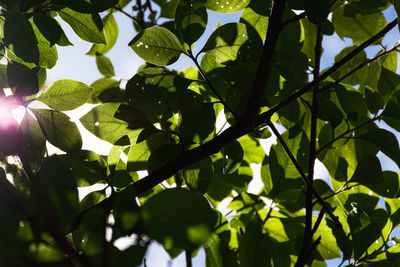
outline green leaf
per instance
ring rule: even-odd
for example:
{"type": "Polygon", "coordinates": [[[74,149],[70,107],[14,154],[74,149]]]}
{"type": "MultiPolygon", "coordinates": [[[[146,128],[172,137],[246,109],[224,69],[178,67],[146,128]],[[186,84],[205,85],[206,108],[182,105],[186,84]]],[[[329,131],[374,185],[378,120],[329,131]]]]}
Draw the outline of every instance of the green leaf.
{"type": "Polygon", "coordinates": [[[132,145],[132,146],[128,154],[128,163],[127,170],[134,171],[147,169],[147,161],[151,154],[153,152],[158,149],[161,145],[169,143],[168,135],[164,133],[158,133],[150,136],[146,140],[136,144],[132,145]]]}
{"type": "MultiPolygon", "coordinates": [[[[354,248],[354,258],[358,258],[363,255],[370,245],[378,239],[382,234],[382,230],[387,222],[388,216],[387,212],[382,209],[378,209],[373,211],[370,215],[371,223],[358,232],[352,233],[352,236],[354,248]]],[[[347,217],[351,219],[351,216],[347,217]]]]}
{"type": "Polygon", "coordinates": [[[177,6],[178,6],[180,1],[178,0],[172,0],[168,1],[163,1],[164,4],[159,6],[162,6],[161,11],[160,17],[170,18],[174,18],[176,13],[177,6]]]}
{"type": "Polygon", "coordinates": [[[110,253],[108,266],[115,267],[123,267],[138,266],[142,263],[145,256],[146,251],[147,247],[145,245],[144,247],[140,245],[133,245],[123,250],[119,249],[114,246],[110,249],[110,253]]]}
{"type": "Polygon", "coordinates": [[[264,157],[265,153],[263,149],[257,139],[254,139],[246,135],[239,138],[238,141],[243,149],[244,153],[243,160],[249,163],[261,163],[264,157]]]}
{"type": "Polygon", "coordinates": [[[212,134],[215,128],[215,122],[216,118],[214,109],[212,104],[203,104],[200,112],[196,114],[196,116],[191,117],[187,117],[183,116],[179,129],[184,139],[198,143],[207,138],[211,134],[212,134]]]}
{"type": "Polygon", "coordinates": [[[93,44],[89,51],[85,54],[90,55],[103,55],[109,51],[115,44],[117,40],[118,34],[118,25],[112,13],[109,13],[108,15],[103,18],[104,31],[107,44],[93,44]]]}
{"type": "MultiPolygon", "coordinates": [[[[352,39],[355,46],[359,45],[376,34],[386,26],[387,22],[384,16],[381,12],[370,14],[362,15],[364,14],[354,14],[351,16],[347,16],[344,13],[344,8],[336,8],[333,13],[332,18],[332,22],[334,26],[336,32],[340,38],[348,37],[352,39]]],[[[379,43],[379,39],[378,41],[375,43],[379,43]]]]}
{"type": "MultiPolygon", "coordinates": [[[[354,57],[335,72],[331,75],[334,79],[338,79],[342,77],[347,74],[359,65],[366,62],[367,58],[366,53],[363,51],[359,53],[354,57]]],[[[352,85],[360,84],[364,80],[367,75],[367,69],[364,67],[352,74],[341,82],[346,83],[352,85]]],[[[335,62],[338,62],[357,47],[351,46],[353,47],[345,47],[340,53],[335,56],[335,62]]]]}
{"type": "Polygon", "coordinates": [[[134,39],[128,45],[137,53],[139,57],[150,63],[161,66],[169,65],[177,61],[179,57],[184,51],[177,37],[171,32],[167,29],[162,27],[152,27],[146,29],[134,37],[134,39]]]}
{"type": "Polygon", "coordinates": [[[335,97],[333,93],[328,91],[326,91],[319,94],[318,95],[318,107],[319,105],[318,117],[323,120],[327,121],[331,123],[333,128],[337,126],[343,121],[344,117],[342,111],[338,108],[337,103],[333,102],[334,98],[335,97]]]}
{"type": "Polygon", "coordinates": [[[261,39],[255,31],[251,28],[242,23],[228,23],[216,29],[209,38],[205,45],[201,51],[204,52],[215,55],[217,62],[223,64],[237,59],[239,52],[245,54],[249,52],[254,53],[260,53],[262,44],[261,39]]]}
{"type": "Polygon", "coordinates": [[[270,12],[272,5],[272,0],[264,0],[262,1],[251,1],[248,7],[244,9],[241,17],[240,22],[248,24],[255,28],[263,41],[266,37],[270,12]]]}
{"type": "Polygon", "coordinates": [[[82,14],[67,8],[58,11],[57,12],[62,19],[69,24],[75,33],[82,39],[89,42],[107,44],[105,36],[103,29],[103,25],[100,17],[97,13],[89,14],[82,14]]]}
{"type": "Polygon", "coordinates": [[[127,186],[133,182],[132,176],[125,170],[116,170],[111,176],[111,183],[114,187],[119,188],[123,188],[127,186]]]}
{"type": "Polygon", "coordinates": [[[320,24],[326,20],[330,11],[330,4],[329,0],[305,0],[305,11],[308,18],[312,23],[316,24],[320,24]]]}
{"type": "Polygon", "coordinates": [[[33,186],[31,195],[32,197],[31,201],[36,205],[37,211],[40,216],[40,220],[44,220],[49,226],[56,220],[59,225],[64,227],[59,231],[64,231],[69,230],[75,220],[75,216],[78,214],[79,208],[79,203],[77,187],[69,169],[62,165],[61,161],[55,156],[45,159],[36,177],[41,180],[41,189],[33,186]],[[53,218],[47,217],[50,215],[45,213],[51,208],[53,218]],[[44,208],[43,205],[50,205],[49,209],[44,208]],[[48,203],[44,203],[43,200],[47,198],[48,203]],[[44,199],[42,194],[46,194],[44,199]]]}
{"type": "Polygon", "coordinates": [[[94,184],[104,179],[108,175],[106,174],[107,168],[106,163],[102,157],[91,151],[82,150],[70,155],[59,155],[59,158],[63,165],[70,169],[72,171],[72,175],[76,181],[78,187],[82,187],[89,186],[94,184]]]}
{"type": "Polygon", "coordinates": [[[61,38],[62,33],[62,29],[56,20],[49,16],[41,14],[38,14],[33,17],[33,21],[43,36],[49,41],[50,45],[51,46],[52,46],[58,42],[61,38]]]}
{"type": "Polygon", "coordinates": [[[3,88],[7,88],[9,87],[8,83],[7,74],[7,65],[5,64],[0,64],[0,87],[3,88]]]}
{"type": "Polygon", "coordinates": [[[365,101],[370,112],[374,114],[375,114],[381,109],[384,107],[384,101],[381,95],[377,92],[372,90],[367,86],[364,88],[365,92],[365,101]]]}
{"type": "Polygon", "coordinates": [[[81,212],[91,208],[106,198],[105,190],[98,190],[100,191],[95,191],[91,192],[84,197],[80,202],[80,210],[81,212]]]}
{"type": "Polygon", "coordinates": [[[142,217],[150,236],[163,244],[166,249],[177,248],[193,250],[207,242],[217,218],[216,214],[210,207],[206,199],[201,194],[181,188],[174,188],[165,190],[155,195],[146,202],[142,207],[142,217]]]}
{"type": "Polygon", "coordinates": [[[155,129],[155,128],[152,123],[149,122],[145,115],[145,114],[131,106],[121,104],[116,112],[114,116],[116,118],[124,121],[128,123],[130,129],[143,129],[141,128],[155,129]]]}
{"type": "Polygon", "coordinates": [[[52,108],[56,110],[62,111],[71,110],[76,108],[84,104],[90,96],[93,90],[92,88],[83,83],[77,81],[69,80],[60,80],[53,83],[45,92],[40,95],[37,99],[52,108]]]}
{"type": "Polygon", "coordinates": [[[128,123],[113,117],[119,107],[119,103],[107,103],[105,104],[99,105],[90,110],[87,114],[80,118],[80,120],[84,127],[92,133],[101,139],[109,142],[113,144],[123,136],[128,135],[132,143],[134,143],[139,133],[139,130],[130,130],[128,123]]]}
{"type": "Polygon", "coordinates": [[[186,89],[190,85],[191,81],[182,77],[171,71],[154,68],[147,68],[140,72],[139,72],[129,80],[126,86],[126,97],[129,104],[145,113],[148,119],[153,122],[158,121],[162,114],[164,114],[170,107],[173,111],[177,110],[178,103],[177,99],[180,92],[186,89]]]}
{"type": "Polygon", "coordinates": [[[159,147],[153,152],[151,154],[149,158],[148,159],[147,168],[149,173],[150,173],[154,171],[177,158],[180,155],[181,149],[179,145],[171,144],[164,144],[159,147]]]}
{"type": "Polygon", "coordinates": [[[23,60],[28,63],[39,64],[39,51],[38,42],[36,38],[35,33],[29,20],[23,15],[12,13],[6,13],[4,17],[5,18],[4,27],[4,45],[10,49],[15,55],[19,57],[23,60]]]}
{"type": "Polygon", "coordinates": [[[57,0],[56,3],[67,6],[68,7],[78,12],[85,13],[92,13],[101,12],[113,7],[120,1],[118,0],[57,0]]]}
{"type": "Polygon", "coordinates": [[[123,92],[120,87],[120,82],[115,80],[111,78],[104,77],[92,83],[91,86],[93,89],[93,91],[90,97],[87,102],[92,104],[110,102],[118,102],[122,100],[124,94],[124,90],[123,92]]]}
{"type": "MultiPolygon", "coordinates": [[[[317,230],[315,234],[315,237],[321,236],[321,241],[319,245],[317,246],[317,250],[320,254],[324,260],[336,258],[340,257],[341,253],[340,249],[337,245],[337,241],[333,235],[333,231],[329,228],[325,219],[323,219],[317,230]]],[[[318,216],[313,216],[312,219],[314,224],[318,216]]]]}
{"type": "Polygon", "coordinates": [[[213,0],[206,0],[206,5],[207,9],[217,12],[222,13],[231,13],[239,11],[245,8],[250,2],[250,0],[229,0],[225,1],[213,0]]]}
{"type": "Polygon", "coordinates": [[[193,164],[186,168],[182,170],[182,175],[185,181],[189,188],[196,190],[204,194],[207,190],[210,183],[213,177],[214,172],[213,169],[213,165],[210,158],[207,158],[193,164]]]}
{"type": "Polygon", "coordinates": [[[375,145],[381,151],[395,162],[398,166],[400,169],[400,151],[398,142],[394,134],[386,130],[382,129],[372,129],[365,134],[360,136],[357,136],[359,139],[367,141],[375,145]]]}
{"type": "Polygon", "coordinates": [[[235,141],[227,145],[222,148],[221,152],[223,156],[223,162],[224,164],[223,169],[223,173],[232,173],[236,171],[239,167],[243,159],[244,153],[242,147],[238,141],[235,141]]]}
{"type": "Polygon", "coordinates": [[[101,74],[105,76],[106,77],[111,77],[115,76],[115,73],[114,68],[110,59],[105,56],[99,55],[97,56],[96,57],[96,63],[97,67],[101,74]]]}
{"type": "Polygon", "coordinates": [[[175,26],[177,30],[182,37],[184,41],[190,45],[197,41],[204,32],[207,25],[207,21],[208,17],[207,12],[205,7],[205,0],[182,0],[179,4],[176,11],[175,16],[175,26]]]}
{"type": "Polygon", "coordinates": [[[29,114],[25,114],[25,115],[20,125],[21,133],[22,133],[21,140],[22,145],[24,148],[27,157],[30,161],[31,168],[35,171],[39,170],[40,165],[45,154],[46,146],[46,140],[43,134],[37,121],[29,114]]]}
{"type": "Polygon", "coordinates": [[[255,216],[246,226],[246,230],[244,235],[239,244],[239,258],[241,266],[245,267],[258,266],[269,266],[270,264],[273,246],[272,241],[267,235],[262,232],[262,222],[258,216],[255,216]]]}
{"type": "Polygon", "coordinates": [[[376,156],[372,155],[363,158],[357,165],[357,167],[350,181],[354,182],[358,182],[372,189],[373,189],[375,185],[377,185],[382,178],[382,170],[381,165],[379,160],[376,156]]]}
{"type": "Polygon", "coordinates": [[[224,266],[237,267],[239,266],[236,259],[234,252],[230,250],[227,244],[215,234],[212,234],[204,247],[206,255],[206,267],[222,267],[224,266]]]}
{"type": "Polygon", "coordinates": [[[15,95],[22,96],[28,96],[37,93],[43,86],[47,78],[46,69],[38,67],[35,67],[31,69],[22,64],[15,62],[11,63],[8,63],[7,68],[7,76],[8,84],[11,88],[15,88],[15,95]]]}
{"type": "Polygon", "coordinates": [[[394,72],[387,69],[383,67],[381,70],[381,74],[379,78],[377,86],[378,90],[379,93],[387,99],[388,99],[391,93],[400,89],[400,75],[398,75],[394,72]]]}
{"type": "Polygon", "coordinates": [[[80,133],[75,123],[71,122],[68,116],[60,112],[54,110],[36,109],[32,109],[44,134],[46,138],[50,143],[64,151],[68,152],[72,152],[80,150],[82,146],[82,141],[80,133]]]}
{"type": "Polygon", "coordinates": [[[397,18],[398,22],[399,30],[400,32],[400,15],[399,17],[400,11],[400,3],[396,1],[393,1],[393,3],[395,10],[398,15],[398,20],[397,18]]]}
{"type": "Polygon", "coordinates": [[[393,94],[390,99],[387,105],[382,114],[383,120],[391,127],[400,132],[400,119],[399,121],[400,115],[400,92],[396,92],[398,93],[393,94]]]}

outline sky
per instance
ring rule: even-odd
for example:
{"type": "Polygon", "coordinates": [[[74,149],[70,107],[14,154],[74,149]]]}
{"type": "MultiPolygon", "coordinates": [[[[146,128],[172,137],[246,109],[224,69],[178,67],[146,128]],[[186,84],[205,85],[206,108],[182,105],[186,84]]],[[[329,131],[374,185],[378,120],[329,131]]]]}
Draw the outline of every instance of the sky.
{"type": "MultiPolygon", "coordinates": [[[[89,85],[96,80],[102,77],[96,68],[95,57],[85,55],[91,46],[91,44],[81,40],[75,35],[67,24],[59,20],[68,37],[75,46],[65,47],[58,47],[58,52],[59,58],[56,66],[47,72],[49,84],[59,79],[70,79],[83,82],[89,85]]],[[[113,61],[116,76],[125,80],[129,80],[136,72],[138,67],[145,62],[138,57],[128,45],[127,45],[136,34],[132,25],[132,20],[119,12],[114,14],[119,27],[119,35],[116,45],[105,55],[113,61]]],[[[91,109],[92,105],[86,105],[78,110],[67,113],[78,126],[81,132],[84,144],[82,148],[92,150],[102,154],[107,154],[111,147],[111,144],[98,139],[84,128],[79,122],[79,118],[91,109]]],[[[168,255],[159,244],[153,243],[148,251],[146,256],[148,267],[155,267],[162,266],[177,267],[186,266],[184,256],[181,255],[171,263],[168,255]]],[[[322,69],[332,65],[334,56],[340,52],[344,47],[353,45],[350,39],[341,40],[336,34],[332,36],[324,37],[323,43],[324,51],[322,58],[322,69]]],[[[208,25],[204,34],[196,43],[194,50],[199,51],[207,39],[219,22],[223,24],[230,22],[236,22],[240,19],[241,12],[230,14],[223,14],[209,11],[208,25]]],[[[249,187],[249,192],[258,193],[262,185],[259,170],[259,166],[253,165],[254,178],[249,187]]],[[[182,57],[169,68],[180,70],[195,66],[186,56],[180,56],[182,57]]],[[[400,36],[396,27],[383,41],[389,47],[399,40],[400,36]]],[[[329,176],[327,171],[321,163],[317,162],[316,167],[316,173],[315,177],[329,181],[329,176]]],[[[394,163],[384,155],[380,154],[382,161],[382,169],[389,170],[399,171],[394,163]]],[[[193,266],[198,267],[205,266],[205,259],[204,250],[200,249],[199,254],[194,258],[193,266]]],[[[269,151],[269,145],[276,143],[275,137],[271,137],[262,143],[264,150],[269,151]]],[[[393,9],[384,11],[388,21],[391,21],[396,15],[393,9]]],[[[370,58],[380,49],[378,48],[367,49],[367,54],[370,58]]],[[[329,261],[329,266],[338,266],[338,261],[329,261]]],[[[228,199],[221,204],[221,212],[230,200],[228,199]]],[[[121,241],[119,245],[123,246],[125,242],[121,241]]],[[[125,10],[130,12],[130,5],[125,10]]]]}

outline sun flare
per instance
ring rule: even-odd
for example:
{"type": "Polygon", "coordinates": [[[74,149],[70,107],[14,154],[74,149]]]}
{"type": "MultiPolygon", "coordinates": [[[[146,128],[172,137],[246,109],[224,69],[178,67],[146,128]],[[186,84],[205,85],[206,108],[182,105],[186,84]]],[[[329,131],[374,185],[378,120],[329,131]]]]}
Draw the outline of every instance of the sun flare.
{"type": "Polygon", "coordinates": [[[0,128],[3,129],[7,129],[11,127],[15,127],[16,125],[20,124],[24,116],[26,111],[25,107],[19,104],[15,99],[5,97],[1,97],[3,98],[0,98],[0,128]]]}

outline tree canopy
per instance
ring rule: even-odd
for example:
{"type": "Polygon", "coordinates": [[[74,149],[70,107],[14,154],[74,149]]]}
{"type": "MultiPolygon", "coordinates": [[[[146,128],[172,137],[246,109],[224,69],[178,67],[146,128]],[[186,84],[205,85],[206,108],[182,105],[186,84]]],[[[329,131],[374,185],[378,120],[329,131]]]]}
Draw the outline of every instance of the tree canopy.
{"type": "Polygon", "coordinates": [[[391,30],[398,31],[398,19],[388,22],[383,12],[391,9],[400,13],[399,1],[385,0],[101,0],[0,0],[0,88],[11,88],[11,95],[0,91],[0,230],[0,266],[68,266],[107,267],[137,266],[143,263],[148,245],[154,240],[162,244],[172,258],[185,252],[188,267],[200,247],[204,248],[206,267],[325,266],[327,260],[338,258],[341,266],[398,266],[400,262],[400,241],[393,233],[400,222],[400,176],[396,170],[384,170],[380,155],[384,155],[400,168],[400,149],[396,135],[400,130],[400,75],[396,74],[400,41],[385,46],[381,41],[391,30]],[[97,68],[104,77],[89,85],[65,77],[47,86],[46,72],[57,64],[57,50],[72,45],[60,23],[62,19],[81,40],[94,44],[86,54],[95,58],[97,68]],[[113,67],[119,60],[106,56],[125,29],[119,28],[114,16],[117,11],[130,18],[137,33],[127,45],[146,62],[128,82],[117,78],[113,67]],[[65,112],[76,109],[86,103],[95,104],[80,120],[85,128],[99,138],[114,145],[107,156],[83,149],[81,133],[65,112]],[[325,69],[321,68],[321,58],[324,52],[323,39],[334,34],[353,42],[332,58],[333,64],[325,69]],[[207,28],[210,11],[221,13],[241,12],[240,20],[233,23],[219,24],[201,48],[198,43],[207,28]],[[257,195],[247,192],[256,168],[260,168],[263,186],[257,195]],[[196,66],[179,71],[168,67],[184,56],[196,66]],[[328,169],[330,181],[315,176],[315,164],[318,160],[328,169]],[[80,200],[78,188],[103,183],[104,189],[93,191],[80,200]],[[11,109],[22,106],[27,110],[20,124],[12,118],[11,109]],[[267,152],[262,149],[260,142],[273,136],[278,140],[267,152]],[[219,202],[231,198],[226,215],[218,210],[219,202]],[[120,238],[131,238],[130,246],[122,249],[115,244],[120,238]],[[47,142],[64,152],[49,156],[47,142]],[[218,116],[224,121],[223,125],[216,122],[218,116]]]}

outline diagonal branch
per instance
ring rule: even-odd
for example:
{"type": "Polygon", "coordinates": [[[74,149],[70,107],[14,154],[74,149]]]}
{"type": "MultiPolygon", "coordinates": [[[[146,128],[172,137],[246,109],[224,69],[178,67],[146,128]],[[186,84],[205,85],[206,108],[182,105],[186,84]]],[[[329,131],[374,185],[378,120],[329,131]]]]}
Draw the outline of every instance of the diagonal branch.
{"type": "MultiPolygon", "coordinates": [[[[239,123],[227,129],[213,139],[189,151],[182,152],[182,154],[168,163],[153,172],[122,191],[129,190],[133,191],[133,196],[137,196],[145,192],[171,176],[178,171],[186,167],[219,151],[224,146],[230,143],[240,137],[250,132],[252,128],[239,122],[239,123]]],[[[296,93],[290,96],[279,104],[276,105],[267,111],[257,116],[256,116],[254,125],[258,125],[262,123],[269,122],[270,117],[277,111],[286,106],[311,89],[314,85],[323,80],[351,59],[357,54],[380,38],[397,25],[397,20],[395,19],[382,30],[374,36],[355,49],[340,61],[333,66],[320,76],[318,80],[311,82],[296,93]]],[[[119,193],[104,200],[93,207],[106,205],[107,202],[111,202],[121,194],[119,193]]],[[[84,215],[88,210],[84,210],[78,218],[75,225],[79,225],[84,215]]],[[[316,194],[319,203],[324,203],[322,198],[321,198],[314,189],[312,194],[316,194]]],[[[262,73],[262,75],[266,75],[266,73],[262,73]]]]}
{"type": "Polygon", "coordinates": [[[312,89],[315,85],[324,80],[354,57],[355,56],[366,48],[371,45],[382,37],[397,25],[397,19],[395,19],[388,24],[388,25],[375,35],[366,41],[356,48],[326,71],[320,75],[318,79],[314,80],[295,93],[290,96],[278,104],[272,107],[267,111],[259,115],[256,119],[257,123],[268,121],[271,116],[276,112],[289,104],[307,92],[312,89]]]}
{"type": "Polygon", "coordinates": [[[271,15],[269,19],[268,29],[265,42],[259,64],[256,73],[256,78],[253,85],[252,92],[248,100],[246,108],[242,122],[244,123],[244,127],[249,128],[254,127],[255,118],[258,114],[261,103],[266,86],[270,76],[272,64],[272,60],[275,50],[279,34],[282,28],[281,23],[282,16],[285,6],[286,0],[274,0],[271,15]]]}
{"type": "Polygon", "coordinates": [[[347,130],[341,134],[334,138],[329,142],[324,145],[317,150],[316,153],[317,155],[334,143],[334,142],[355,131],[377,120],[381,119],[382,116],[380,115],[376,116],[374,116],[374,117],[355,127],[347,130]]]}
{"type": "Polygon", "coordinates": [[[334,222],[336,226],[336,228],[341,230],[343,229],[342,225],[338,219],[338,217],[334,215],[325,202],[315,189],[312,184],[308,179],[306,175],[297,161],[294,156],[290,149],[271,121],[266,122],[279,141],[295,167],[299,173],[303,181],[310,189],[316,198],[317,200],[322,206],[334,222]]]}
{"type": "Polygon", "coordinates": [[[374,57],[360,64],[350,71],[338,79],[330,83],[324,87],[320,89],[320,91],[324,91],[338,84],[345,79],[365,66],[376,60],[377,60],[383,56],[384,56],[394,51],[397,51],[397,49],[400,45],[400,42],[397,42],[393,47],[388,50],[383,51],[374,57]]]}

